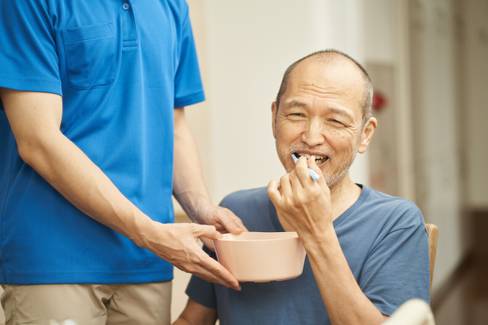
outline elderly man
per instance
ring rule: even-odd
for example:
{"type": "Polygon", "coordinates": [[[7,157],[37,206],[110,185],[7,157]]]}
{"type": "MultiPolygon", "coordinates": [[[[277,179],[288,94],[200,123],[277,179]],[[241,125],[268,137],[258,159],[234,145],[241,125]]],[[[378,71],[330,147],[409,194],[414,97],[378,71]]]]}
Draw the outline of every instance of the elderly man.
{"type": "Polygon", "coordinates": [[[240,292],[209,283],[196,277],[192,278],[187,290],[190,300],[176,324],[213,324],[217,318],[224,324],[379,324],[404,302],[415,297],[429,301],[429,275],[428,240],[421,213],[413,203],[400,198],[387,195],[353,182],[348,173],[357,152],[365,153],[378,123],[371,113],[372,84],[364,68],[349,56],[334,50],[327,50],[311,54],[292,64],[286,71],[276,100],[272,105],[272,126],[278,155],[287,172],[279,181],[271,181],[268,187],[236,192],[226,197],[221,204],[240,216],[250,231],[296,231],[303,242],[308,256],[302,275],[294,280],[266,283],[244,283],[240,292]],[[309,167],[319,175],[318,181],[309,176],[309,167]]]}

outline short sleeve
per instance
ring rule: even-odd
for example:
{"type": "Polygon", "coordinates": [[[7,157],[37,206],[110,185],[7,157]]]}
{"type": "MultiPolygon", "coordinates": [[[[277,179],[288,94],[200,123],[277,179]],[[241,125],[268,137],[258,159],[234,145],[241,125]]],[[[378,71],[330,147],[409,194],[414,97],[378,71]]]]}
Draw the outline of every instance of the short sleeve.
{"type": "Polygon", "coordinates": [[[429,289],[429,270],[428,239],[422,215],[418,209],[409,209],[401,218],[411,218],[409,225],[394,229],[384,237],[369,255],[363,268],[363,272],[358,280],[362,290],[366,295],[384,315],[391,315],[398,307],[409,299],[417,298],[430,302],[429,289]]]}
{"type": "Polygon", "coordinates": [[[48,10],[44,2],[39,0],[24,0],[20,1],[0,0],[0,42],[1,46],[0,55],[0,87],[25,91],[48,92],[61,95],[62,89],[59,74],[58,58],[53,31],[48,10]]]}
{"type": "Polygon", "coordinates": [[[188,6],[185,4],[184,16],[181,28],[179,42],[179,55],[175,78],[175,92],[174,107],[181,107],[197,103],[203,101],[205,98],[200,74],[198,60],[193,35],[191,23],[188,12],[188,6]]]}
{"type": "Polygon", "coordinates": [[[216,302],[216,297],[214,287],[214,285],[193,275],[191,278],[186,290],[188,297],[200,304],[208,308],[217,309],[216,302]]]}

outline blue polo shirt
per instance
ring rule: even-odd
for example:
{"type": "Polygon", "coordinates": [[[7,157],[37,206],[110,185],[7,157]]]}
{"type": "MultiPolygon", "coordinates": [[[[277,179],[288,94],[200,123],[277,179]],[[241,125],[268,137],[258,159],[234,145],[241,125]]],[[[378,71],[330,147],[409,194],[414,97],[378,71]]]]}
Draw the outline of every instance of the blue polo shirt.
{"type": "MultiPolygon", "coordinates": [[[[172,193],[173,163],[173,109],[202,101],[204,97],[186,2],[182,0],[0,0],[0,87],[24,91],[45,92],[61,95],[63,103],[62,132],[82,150],[115,184],[125,196],[150,217],[163,223],[173,222],[172,193]]],[[[0,284],[100,283],[136,283],[171,280],[173,267],[147,250],[141,249],[128,239],[88,217],[68,202],[33,170],[20,159],[3,107],[0,107],[0,284]]]]}

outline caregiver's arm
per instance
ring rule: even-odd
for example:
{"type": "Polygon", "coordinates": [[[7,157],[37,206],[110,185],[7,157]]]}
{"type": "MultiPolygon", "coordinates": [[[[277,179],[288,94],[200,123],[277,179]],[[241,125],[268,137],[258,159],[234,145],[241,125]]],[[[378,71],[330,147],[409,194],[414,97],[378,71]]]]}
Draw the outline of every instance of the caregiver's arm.
{"type": "Polygon", "coordinates": [[[0,89],[0,95],[10,126],[15,137],[20,157],[72,204],[97,221],[131,238],[137,245],[147,248],[182,269],[197,274],[211,281],[237,288],[239,284],[232,275],[215,261],[206,255],[198,244],[196,237],[218,238],[219,234],[213,226],[189,224],[168,225],[155,222],[141,211],[121,193],[106,175],[69,139],[60,130],[62,115],[62,98],[54,94],[34,92],[24,92],[4,89],[0,89]]]}
{"type": "Polygon", "coordinates": [[[228,209],[216,206],[211,201],[204,183],[197,150],[195,142],[186,120],[184,108],[177,108],[174,112],[174,127],[175,131],[174,148],[174,195],[189,217],[194,221],[204,224],[214,225],[219,231],[236,233],[240,233],[246,229],[239,218],[228,209]]]}

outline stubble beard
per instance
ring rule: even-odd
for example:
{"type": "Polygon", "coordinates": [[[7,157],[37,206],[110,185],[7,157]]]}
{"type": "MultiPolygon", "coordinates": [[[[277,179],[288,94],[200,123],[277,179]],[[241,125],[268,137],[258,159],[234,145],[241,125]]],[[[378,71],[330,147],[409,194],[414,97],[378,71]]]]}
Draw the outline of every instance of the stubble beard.
{"type": "Polygon", "coordinates": [[[351,166],[355,159],[356,154],[353,154],[352,157],[338,168],[338,171],[331,175],[324,174],[327,185],[329,188],[331,190],[341,182],[348,173],[351,166]]]}

